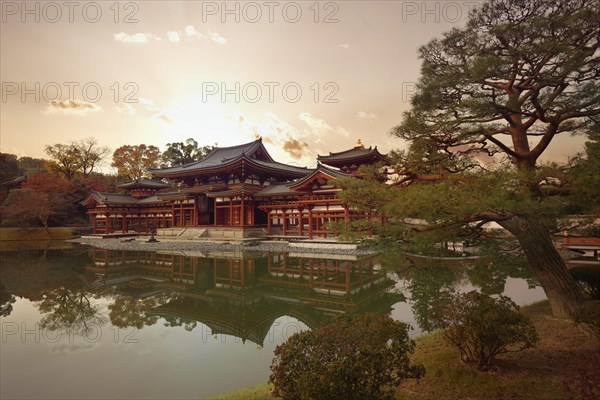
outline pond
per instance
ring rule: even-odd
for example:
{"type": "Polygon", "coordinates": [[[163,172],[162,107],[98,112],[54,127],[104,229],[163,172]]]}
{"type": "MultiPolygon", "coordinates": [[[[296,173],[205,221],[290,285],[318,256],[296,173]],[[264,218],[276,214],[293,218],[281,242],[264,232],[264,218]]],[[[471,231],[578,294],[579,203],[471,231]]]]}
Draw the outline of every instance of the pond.
{"type": "Polygon", "coordinates": [[[401,261],[395,256],[363,257],[319,254],[216,252],[123,252],[75,246],[71,249],[0,252],[0,310],[1,314],[0,373],[0,397],[17,399],[166,398],[204,398],[267,380],[274,348],[295,332],[312,328],[348,312],[382,312],[414,326],[413,335],[436,328],[431,316],[431,308],[440,289],[455,288],[462,291],[477,289],[490,294],[505,293],[521,306],[543,299],[545,295],[527,267],[520,264],[503,265],[484,262],[401,261]]]}

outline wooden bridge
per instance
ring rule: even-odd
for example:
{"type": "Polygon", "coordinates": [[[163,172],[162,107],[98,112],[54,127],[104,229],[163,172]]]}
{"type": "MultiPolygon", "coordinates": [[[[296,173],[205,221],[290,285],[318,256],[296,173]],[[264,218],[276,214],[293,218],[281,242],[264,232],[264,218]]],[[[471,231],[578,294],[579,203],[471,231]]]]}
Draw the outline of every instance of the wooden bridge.
{"type": "Polygon", "coordinates": [[[568,269],[581,266],[595,266],[600,265],[600,258],[599,254],[600,250],[600,237],[577,237],[565,236],[559,244],[560,248],[585,252],[583,256],[570,259],[566,264],[568,269]]]}

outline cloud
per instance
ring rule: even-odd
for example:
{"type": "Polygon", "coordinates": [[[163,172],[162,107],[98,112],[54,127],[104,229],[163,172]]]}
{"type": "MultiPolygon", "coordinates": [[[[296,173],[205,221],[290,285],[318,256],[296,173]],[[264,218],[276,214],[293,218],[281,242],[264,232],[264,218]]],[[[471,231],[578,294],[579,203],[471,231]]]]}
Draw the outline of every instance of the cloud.
{"type": "Polygon", "coordinates": [[[218,33],[209,31],[209,36],[211,40],[221,45],[223,45],[227,43],[227,40],[219,34],[218,33]]]}
{"type": "Polygon", "coordinates": [[[310,129],[312,134],[319,137],[328,132],[332,130],[331,126],[322,119],[315,117],[311,114],[307,112],[299,114],[299,119],[306,123],[310,129]]]}
{"type": "MultiPolygon", "coordinates": [[[[100,346],[96,343],[61,343],[50,346],[49,351],[52,353],[69,353],[73,354],[78,353],[89,352],[94,350],[100,346]]],[[[61,333],[57,333],[57,335],[63,335],[62,331],[61,333]]]]}
{"type": "Polygon", "coordinates": [[[144,97],[140,97],[138,100],[138,103],[143,105],[149,108],[154,107],[155,105],[153,100],[144,97]]]}
{"type": "Polygon", "coordinates": [[[357,113],[357,117],[360,119],[365,119],[369,121],[369,122],[373,122],[377,117],[375,114],[362,111],[358,111],[357,113]]]}
{"type": "Polygon", "coordinates": [[[135,43],[137,44],[146,43],[153,40],[156,41],[160,41],[161,39],[160,37],[154,34],[150,33],[136,33],[132,35],[127,34],[123,32],[113,35],[115,40],[119,42],[128,43],[135,43]]]}
{"type": "Polygon", "coordinates": [[[205,36],[201,33],[197,31],[193,25],[189,25],[185,27],[185,32],[188,37],[197,38],[205,38],[205,36]]]}
{"type": "Polygon", "coordinates": [[[344,128],[340,126],[337,126],[336,128],[336,132],[344,136],[345,137],[349,137],[350,135],[350,133],[344,128]]]}
{"type": "Polygon", "coordinates": [[[102,110],[102,108],[96,104],[81,100],[77,100],[57,101],[59,100],[50,101],[46,109],[46,113],[51,114],[59,113],[66,114],[84,115],[90,112],[98,112],[102,110]]]}
{"type": "Polygon", "coordinates": [[[170,42],[175,43],[179,43],[181,39],[180,37],[180,33],[176,31],[171,31],[167,32],[167,37],[170,42]]]}
{"type": "Polygon", "coordinates": [[[308,131],[312,136],[311,140],[315,143],[323,143],[323,137],[327,137],[329,140],[331,136],[338,136],[349,137],[350,133],[344,128],[340,126],[336,126],[335,128],[331,127],[325,120],[318,118],[307,112],[299,114],[299,119],[306,123],[308,126],[308,131]]]}
{"type": "Polygon", "coordinates": [[[185,27],[185,33],[189,38],[196,39],[212,40],[214,42],[223,45],[227,43],[227,40],[217,32],[208,31],[208,34],[204,34],[196,30],[193,25],[189,25],[185,27]]]}
{"type": "MultiPolygon", "coordinates": [[[[206,34],[199,31],[192,25],[187,25],[183,31],[167,31],[166,34],[167,40],[172,43],[180,43],[183,39],[192,40],[210,40],[218,44],[223,45],[227,44],[227,39],[218,33],[210,31],[206,34]]],[[[119,42],[125,43],[142,44],[154,41],[162,41],[161,37],[152,33],[142,33],[128,34],[124,32],[113,34],[114,39],[119,42]]]]}
{"type": "Polygon", "coordinates": [[[157,114],[152,117],[153,118],[168,124],[174,124],[174,120],[170,117],[167,115],[163,113],[159,113],[161,114],[157,114]]]}
{"type": "Polygon", "coordinates": [[[309,155],[308,148],[308,142],[302,142],[297,139],[292,138],[287,135],[287,139],[283,143],[283,150],[290,155],[293,159],[299,159],[305,156],[309,155]]]}
{"type": "Polygon", "coordinates": [[[349,49],[350,47],[350,45],[346,43],[341,43],[343,44],[338,44],[337,47],[345,49],[349,49]]]}
{"type": "Polygon", "coordinates": [[[127,114],[131,116],[131,115],[135,115],[135,110],[129,103],[125,103],[124,102],[123,107],[115,106],[114,107],[115,110],[119,113],[127,114]]]}

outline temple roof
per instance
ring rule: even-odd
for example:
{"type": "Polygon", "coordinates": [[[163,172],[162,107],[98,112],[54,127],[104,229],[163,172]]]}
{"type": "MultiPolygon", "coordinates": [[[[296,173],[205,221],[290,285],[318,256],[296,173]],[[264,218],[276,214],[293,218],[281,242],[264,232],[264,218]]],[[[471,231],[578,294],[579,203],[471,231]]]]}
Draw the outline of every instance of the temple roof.
{"type": "Polygon", "coordinates": [[[263,189],[254,185],[248,185],[242,184],[237,187],[230,188],[220,191],[206,192],[206,197],[219,197],[238,196],[248,194],[255,194],[263,189]]]}
{"type": "Polygon", "coordinates": [[[324,176],[333,179],[349,177],[352,177],[352,174],[344,172],[339,170],[335,170],[325,166],[326,165],[319,164],[315,170],[310,174],[304,177],[293,182],[290,186],[290,188],[295,189],[299,188],[317,178],[324,176]]]}
{"type": "Polygon", "coordinates": [[[360,141],[358,145],[351,149],[339,152],[329,153],[329,155],[318,155],[317,160],[321,163],[336,167],[351,164],[357,165],[367,162],[374,162],[378,161],[387,162],[391,161],[386,155],[379,152],[376,146],[372,148],[373,147],[365,148],[360,141]]]}
{"type": "Polygon", "coordinates": [[[207,174],[212,174],[220,172],[238,170],[242,160],[247,165],[258,169],[262,169],[273,174],[281,174],[293,177],[300,177],[312,171],[304,167],[297,167],[275,162],[269,154],[263,144],[261,138],[252,142],[230,147],[221,147],[213,149],[206,157],[198,161],[179,166],[160,169],[154,169],[150,171],[154,176],[171,178],[207,174]]]}
{"type": "Polygon", "coordinates": [[[139,179],[135,179],[132,181],[121,184],[116,187],[130,189],[142,188],[159,189],[170,187],[172,186],[167,183],[162,182],[155,180],[144,178],[139,179]]]}
{"type": "Polygon", "coordinates": [[[119,204],[123,205],[136,204],[144,204],[161,203],[166,201],[156,195],[141,199],[130,196],[125,194],[107,193],[96,192],[94,191],[83,201],[80,203],[85,206],[92,201],[102,204],[113,204],[117,205],[119,204]]]}
{"type": "Polygon", "coordinates": [[[308,183],[315,179],[322,177],[333,179],[348,177],[352,177],[352,174],[337,170],[332,169],[320,164],[310,173],[303,177],[290,182],[276,183],[272,184],[255,194],[255,197],[267,197],[274,196],[295,195],[299,193],[298,190],[308,183]]]}
{"type": "Polygon", "coordinates": [[[285,195],[294,195],[298,192],[290,190],[290,185],[295,182],[284,182],[282,183],[273,183],[263,189],[259,192],[255,194],[255,197],[265,197],[285,195]]]}
{"type": "Polygon", "coordinates": [[[27,177],[26,175],[22,175],[24,176],[20,176],[8,181],[1,183],[0,185],[3,186],[9,187],[18,185],[25,181],[26,181],[27,177]]]}

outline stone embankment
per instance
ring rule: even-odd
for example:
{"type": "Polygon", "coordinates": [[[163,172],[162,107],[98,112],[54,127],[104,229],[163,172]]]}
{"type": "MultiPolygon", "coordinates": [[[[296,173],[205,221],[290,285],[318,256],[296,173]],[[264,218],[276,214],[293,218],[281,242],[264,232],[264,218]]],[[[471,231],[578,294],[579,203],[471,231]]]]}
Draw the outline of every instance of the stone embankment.
{"type": "Polygon", "coordinates": [[[331,241],[324,242],[322,241],[302,242],[302,246],[298,246],[293,243],[285,241],[267,240],[232,241],[207,241],[181,240],[160,238],[159,242],[148,242],[148,238],[98,238],[82,237],[71,241],[104,249],[113,250],[140,251],[241,251],[276,252],[311,253],[341,255],[372,255],[376,253],[373,249],[331,241]]]}

